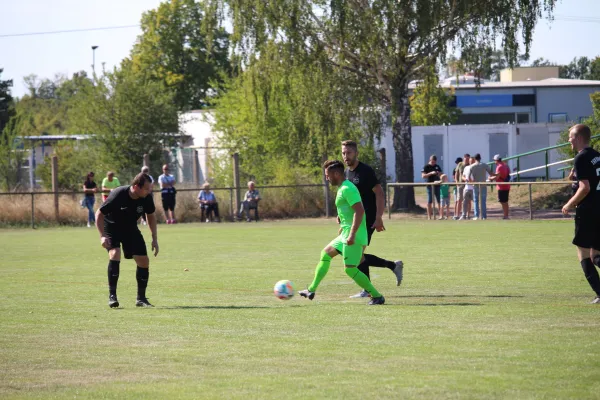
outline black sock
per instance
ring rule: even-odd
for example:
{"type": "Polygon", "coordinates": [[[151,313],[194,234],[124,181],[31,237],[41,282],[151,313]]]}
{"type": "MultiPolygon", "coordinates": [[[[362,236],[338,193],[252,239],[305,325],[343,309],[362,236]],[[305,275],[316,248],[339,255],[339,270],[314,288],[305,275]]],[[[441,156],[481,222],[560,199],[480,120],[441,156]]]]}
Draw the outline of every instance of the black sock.
{"type": "Polygon", "coordinates": [[[365,261],[369,266],[385,268],[390,268],[388,269],[394,270],[396,265],[393,261],[389,261],[370,254],[364,254],[365,261]]]}
{"type": "Polygon", "coordinates": [[[108,267],[108,275],[109,295],[116,295],[117,283],[119,278],[120,270],[120,261],[114,260],[109,260],[108,267]]]}
{"type": "Polygon", "coordinates": [[[597,254],[595,257],[594,255],[593,262],[596,266],[600,268],[600,254],[597,254]]]}
{"type": "Polygon", "coordinates": [[[138,266],[136,272],[136,278],[138,286],[138,292],[137,296],[138,300],[146,298],[146,290],[148,282],[149,276],[149,268],[142,268],[138,266]]]}
{"type": "Polygon", "coordinates": [[[369,268],[369,264],[365,257],[365,260],[359,264],[357,268],[366,275],[369,280],[370,280],[369,268]]]}
{"type": "Polygon", "coordinates": [[[597,271],[595,266],[590,258],[582,259],[580,263],[581,264],[584,274],[590,286],[599,297],[600,295],[600,278],[597,271]]]}

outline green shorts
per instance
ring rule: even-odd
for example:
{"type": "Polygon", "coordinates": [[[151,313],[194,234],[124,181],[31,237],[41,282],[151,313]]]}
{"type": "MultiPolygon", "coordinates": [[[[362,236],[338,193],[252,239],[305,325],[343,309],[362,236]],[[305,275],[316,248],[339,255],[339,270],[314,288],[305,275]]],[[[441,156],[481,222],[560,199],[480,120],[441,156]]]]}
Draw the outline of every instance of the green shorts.
{"type": "Polygon", "coordinates": [[[332,247],[342,254],[343,258],[344,265],[358,266],[362,258],[363,252],[363,245],[355,243],[355,244],[349,246],[344,242],[346,241],[342,234],[334,239],[327,245],[332,247]]]}

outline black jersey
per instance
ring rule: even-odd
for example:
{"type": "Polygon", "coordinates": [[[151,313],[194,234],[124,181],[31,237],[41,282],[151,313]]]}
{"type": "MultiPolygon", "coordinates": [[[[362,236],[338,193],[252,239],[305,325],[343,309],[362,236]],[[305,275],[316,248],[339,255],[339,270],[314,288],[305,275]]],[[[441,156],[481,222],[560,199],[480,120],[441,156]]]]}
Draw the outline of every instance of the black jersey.
{"type": "Polygon", "coordinates": [[[577,207],[580,211],[591,211],[598,212],[600,207],[600,153],[592,148],[588,147],[579,152],[575,158],[574,163],[575,177],[576,175],[578,181],[584,180],[588,180],[590,185],[590,191],[577,207]]]}
{"type": "Polygon", "coordinates": [[[137,229],[137,220],[144,214],[151,214],[155,212],[155,205],[151,194],[144,198],[133,199],[130,195],[130,186],[122,186],[113,190],[100,208],[100,212],[105,215],[104,222],[104,228],[109,230],[120,229],[126,230],[137,229]]]}
{"type": "Polygon", "coordinates": [[[365,211],[367,225],[374,223],[376,216],[377,208],[376,201],[376,197],[373,189],[376,185],[380,184],[373,169],[369,165],[359,162],[356,168],[353,170],[346,168],[345,173],[345,177],[357,187],[359,191],[365,211]]]}
{"type": "MultiPolygon", "coordinates": [[[[442,169],[441,168],[438,164],[434,165],[430,165],[429,163],[425,165],[421,171],[421,172],[426,174],[435,171],[441,174],[442,173],[442,169]]],[[[439,175],[432,175],[425,178],[427,182],[431,183],[434,182],[439,179],[439,175]]]]}

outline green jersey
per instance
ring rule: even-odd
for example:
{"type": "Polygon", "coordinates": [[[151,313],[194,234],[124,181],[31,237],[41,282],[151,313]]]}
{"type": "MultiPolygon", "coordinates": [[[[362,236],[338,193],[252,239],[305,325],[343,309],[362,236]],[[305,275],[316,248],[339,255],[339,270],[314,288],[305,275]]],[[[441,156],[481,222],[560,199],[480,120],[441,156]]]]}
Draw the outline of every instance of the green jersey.
{"type": "Polygon", "coordinates": [[[448,198],[449,196],[449,185],[444,183],[442,183],[440,189],[440,194],[441,198],[448,198]]]}
{"type": "MultiPolygon", "coordinates": [[[[345,241],[348,238],[352,225],[355,212],[352,206],[361,201],[361,196],[356,186],[348,180],[344,180],[337,192],[335,203],[340,221],[340,225],[342,229],[342,236],[345,241]]],[[[363,217],[355,236],[355,244],[367,245],[368,243],[366,224],[366,220],[363,214],[363,217]]]]}

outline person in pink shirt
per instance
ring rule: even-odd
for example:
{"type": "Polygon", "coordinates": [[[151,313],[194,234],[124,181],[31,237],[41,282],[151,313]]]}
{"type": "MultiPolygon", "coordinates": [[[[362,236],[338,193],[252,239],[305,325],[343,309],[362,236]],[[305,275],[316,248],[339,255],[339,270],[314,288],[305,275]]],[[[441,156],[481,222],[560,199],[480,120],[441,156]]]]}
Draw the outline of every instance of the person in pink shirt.
{"type": "Polygon", "coordinates": [[[496,154],[493,158],[496,164],[496,170],[494,175],[490,175],[490,180],[494,180],[497,182],[498,200],[501,204],[503,212],[503,219],[509,219],[509,207],[508,203],[509,197],[510,185],[500,183],[503,182],[510,182],[510,168],[502,160],[499,154],[496,154]]]}

